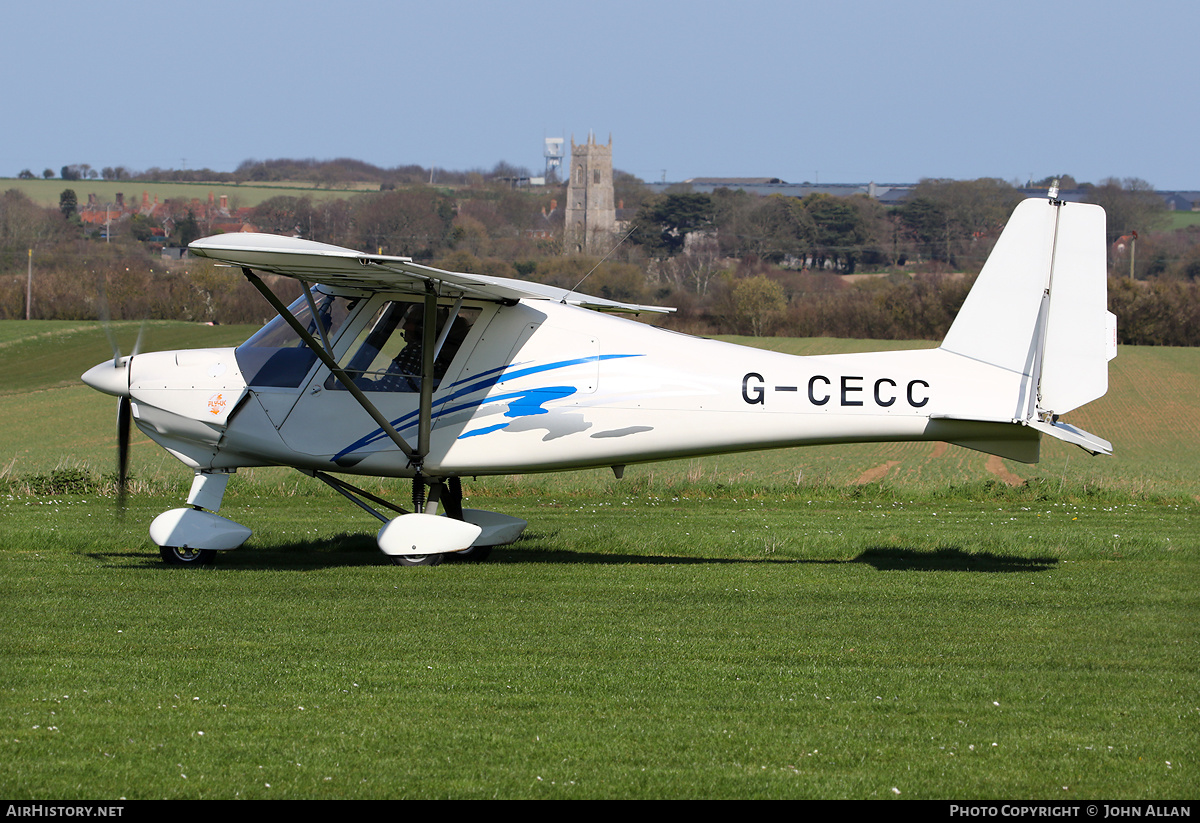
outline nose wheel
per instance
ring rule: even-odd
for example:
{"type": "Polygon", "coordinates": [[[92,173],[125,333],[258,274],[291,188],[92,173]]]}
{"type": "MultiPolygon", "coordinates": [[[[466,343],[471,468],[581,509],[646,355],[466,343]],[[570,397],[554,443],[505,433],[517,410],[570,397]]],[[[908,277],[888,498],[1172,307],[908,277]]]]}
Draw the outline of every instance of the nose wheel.
{"type": "Polygon", "coordinates": [[[174,566],[210,566],[215,563],[217,552],[214,550],[194,549],[183,547],[160,546],[160,556],[166,564],[174,566]]]}
{"type": "Polygon", "coordinates": [[[436,566],[442,564],[446,554],[430,554],[428,555],[389,555],[392,564],[399,566],[436,566]]]}

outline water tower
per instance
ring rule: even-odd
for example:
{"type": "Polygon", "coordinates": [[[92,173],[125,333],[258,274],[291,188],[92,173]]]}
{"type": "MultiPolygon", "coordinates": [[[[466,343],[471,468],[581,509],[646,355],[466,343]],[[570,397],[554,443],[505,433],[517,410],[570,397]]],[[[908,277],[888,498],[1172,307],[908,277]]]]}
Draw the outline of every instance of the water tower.
{"type": "Polygon", "coordinates": [[[557,177],[557,170],[562,164],[564,157],[564,138],[545,138],[545,147],[544,151],[545,163],[545,177],[549,180],[554,176],[555,180],[557,177]]]}

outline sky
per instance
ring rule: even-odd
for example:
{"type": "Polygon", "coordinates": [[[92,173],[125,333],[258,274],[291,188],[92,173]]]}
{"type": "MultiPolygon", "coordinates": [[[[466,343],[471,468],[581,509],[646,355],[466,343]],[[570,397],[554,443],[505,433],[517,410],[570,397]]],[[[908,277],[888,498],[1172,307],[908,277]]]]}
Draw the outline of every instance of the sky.
{"type": "Polygon", "coordinates": [[[490,169],[501,161],[542,173],[544,138],[612,140],[614,166],[652,183],[702,177],[775,177],[793,183],[913,183],[925,178],[997,178],[1015,183],[1068,173],[1081,182],[1136,177],[1164,190],[1200,190],[1200,73],[1196,69],[1200,6],[1195,0],[1003,0],[846,0],[806,1],[543,0],[341,0],[335,3],[209,0],[191,5],[133,0],[104,5],[73,0],[6,3],[0,66],[0,177],[69,165],[233,169],[247,159],[350,157],[384,167],[414,164],[455,170],[490,169]]]}

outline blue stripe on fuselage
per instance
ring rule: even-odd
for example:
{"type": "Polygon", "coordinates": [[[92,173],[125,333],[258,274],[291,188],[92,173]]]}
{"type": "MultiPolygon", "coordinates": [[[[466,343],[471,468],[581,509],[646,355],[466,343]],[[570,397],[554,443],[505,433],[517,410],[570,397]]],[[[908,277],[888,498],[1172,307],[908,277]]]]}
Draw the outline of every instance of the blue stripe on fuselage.
{"type": "MultiPolygon", "coordinates": [[[[541,387],[494,397],[484,397],[451,407],[445,407],[450,402],[481,391],[487,391],[500,382],[592,362],[644,356],[636,354],[597,355],[551,363],[539,366],[527,366],[523,364],[510,364],[459,380],[447,387],[451,392],[448,396],[434,399],[434,404],[443,406],[433,419],[480,406],[486,403],[500,403],[514,399],[505,415],[512,418],[547,413],[541,404],[568,396],[578,391],[573,387],[555,386],[541,387]],[[539,394],[553,395],[538,400],[534,396],[539,394]]],[[[380,427],[333,455],[332,462],[387,436],[380,427]]],[[[400,432],[416,428],[420,411],[414,411],[388,422],[400,432]]],[[[503,426],[475,430],[461,437],[485,434],[503,426]]]]}

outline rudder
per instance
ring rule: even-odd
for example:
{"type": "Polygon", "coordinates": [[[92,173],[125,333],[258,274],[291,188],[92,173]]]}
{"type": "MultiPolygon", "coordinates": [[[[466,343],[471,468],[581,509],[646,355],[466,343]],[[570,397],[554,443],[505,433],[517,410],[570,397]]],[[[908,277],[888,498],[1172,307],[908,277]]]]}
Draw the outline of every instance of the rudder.
{"type": "Polygon", "coordinates": [[[1098,453],[1111,453],[1111,443],[1058,422],[1058,416],[1106,394],[1109,362],[1115,355],[1115,318],[1107,309],[1107,267],[1104,211],[1100,206],[1047,199],[1027,199],[1017,206],[940,348],[1021,375],[1019,396],[1013,398],[1012,420],[1098,453]]]}

